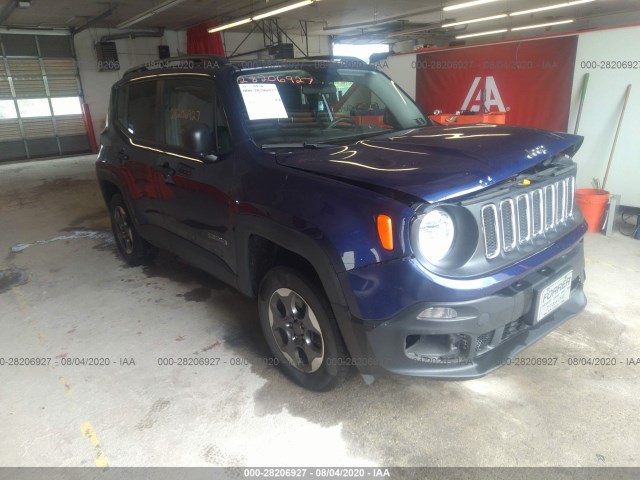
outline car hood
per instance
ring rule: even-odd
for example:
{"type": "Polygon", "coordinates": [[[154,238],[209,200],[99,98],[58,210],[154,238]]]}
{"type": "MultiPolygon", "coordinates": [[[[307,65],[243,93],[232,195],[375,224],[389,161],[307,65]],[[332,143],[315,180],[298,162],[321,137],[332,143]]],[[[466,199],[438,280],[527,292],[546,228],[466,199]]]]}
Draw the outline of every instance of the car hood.
{"type": "Polygon", "coordinates": [[[520,127],[488,124],[425,127],[367,139],[333,148],[303,149],[277,154],[277,162],[282,165],[315,173],[374,188],[390,189],[421,198],[428,202],[436,202],[481,190],[511,177],[561,152],[574,153],[582,143],[582,137],[574,135],[520,127]]]}

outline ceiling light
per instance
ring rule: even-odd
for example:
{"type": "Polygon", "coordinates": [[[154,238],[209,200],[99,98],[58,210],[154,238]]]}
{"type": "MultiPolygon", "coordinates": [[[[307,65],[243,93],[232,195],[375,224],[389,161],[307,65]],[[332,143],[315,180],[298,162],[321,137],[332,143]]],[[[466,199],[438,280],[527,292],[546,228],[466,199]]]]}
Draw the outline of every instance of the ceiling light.
{"type": "Polygon", "coordinates": [[[245,19],[230,23],[225,24],[217,27],[212,28],[207,30],[208,33],[213,33],[245,24],[250,22],[253,20],[250,18],[245,18],[245,19]]]}
{"type": "Polygon", "coordinates": [[[552,9],[561,8],[587,3],[595,1],[596,0],[576,0],[574,1],[566,2],[537,8],[526,10],[514,12],[509,14],[510,16],[514,16],[532,13],[548,10],[552,9]]]}
{"type": "Polygon", "coordinates": [[[472,23],[497,19],[507,17],[507,14],[501,14],[497,15],[480,18],[464,21],[455,22],[442,25],[441,27],[444,28],[472,23]]]}
{"type": "Polygon", "coordinates": [[[173,7],[185,1],[186,0],[168,0],[143,12],[117,25],[117,29],[122,29],[127,28],[156,14],[173,7]]]}
{"type": "Polygon", "coordinates": [[[489,31],[471,34],[468,34],[456,36],[456,39],[461,39],[479,36],[488,35],[507,32],[509,30],[505,29],[500,29],[498,30],[489,31]]]}
{"type": "Polygon", "coordinates": [[[305,6],[312,4],[315,0],[305,0],[280,8],[279,8],[269,12],[252,17],[253,20],[259,20],[288,11],[305,6]]]}
{"type": "Polygon", "coordinates": [[[304,0],[281,7],[249,18],[229,23],[207,30],[210,33],[214,33],[248,23],[252,21],[256,21],[279,14],[285,12],[312,4],[320,0],[304,0]]]}
{"type": "Polygon", "coordinates": [[[460,9],[475,6],[493,2],[498,0],[474,0],[472,1],[471,1],[459,4],[447,6],[443,8],[443,11],[448,11],[460,9]]]}
{"type": "Polygon", "coordinates": [[[511,28],[511,31],[515,31],[528,29],[535,28],[544,27],[563,24],[571,23],[575,20],[572,19],[570,20],[559,21],[553,22],[540,24],[525,26],[521,27],[511,28]]]}

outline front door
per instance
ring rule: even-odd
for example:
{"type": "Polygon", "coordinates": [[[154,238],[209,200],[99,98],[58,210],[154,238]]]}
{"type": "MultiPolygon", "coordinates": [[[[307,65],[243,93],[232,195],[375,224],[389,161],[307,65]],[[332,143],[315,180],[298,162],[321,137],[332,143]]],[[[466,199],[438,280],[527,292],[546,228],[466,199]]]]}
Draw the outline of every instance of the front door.
{"type": "Polygon", "coordinates": [[[163,175],[165,184],[172,193],[172,197],[163,209],[166,213],[167,228],[180,238],[219,257],[231,271],[235,270],[235,253],[232,228],[231,208],[234,202],[235,183],[234,178],[234,157],[230,147],[230,136],[225,114],[216,94],[215,84],[213,80],[195,76],[185,76],[177,78],[163,78],[162,83],[162,101],[161,120],[165,144],[164,152],[158,156],[157,168],[163,175]]]}

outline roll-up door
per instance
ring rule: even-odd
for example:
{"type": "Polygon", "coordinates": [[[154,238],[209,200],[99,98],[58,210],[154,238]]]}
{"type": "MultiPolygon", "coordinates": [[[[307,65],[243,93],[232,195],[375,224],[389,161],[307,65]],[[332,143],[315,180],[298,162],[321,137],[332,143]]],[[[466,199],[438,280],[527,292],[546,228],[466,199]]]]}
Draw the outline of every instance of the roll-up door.
{"type": "Polygon", "coordinates": [[[4,161],[89,152],[90,146],[81,107],[82,93],[70,35],[37,35],[10,33],[1,33],[0,41],[0,161],[4,161]]]}

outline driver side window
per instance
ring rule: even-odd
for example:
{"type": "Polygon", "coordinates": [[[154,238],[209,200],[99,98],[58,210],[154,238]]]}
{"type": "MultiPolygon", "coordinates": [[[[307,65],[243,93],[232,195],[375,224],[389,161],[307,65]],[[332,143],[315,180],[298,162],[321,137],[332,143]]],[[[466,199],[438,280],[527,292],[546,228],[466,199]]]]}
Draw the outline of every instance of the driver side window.
{"type": "Polygon", "coordinates": [[[225,113],[215,91],[215,84],[210,80],[198,78],[165,79],[163,86],[163,107],[162,111],[165,143],[193,154],[224,153],[229,151],[231,145],[229,131],[225,113]]]}

